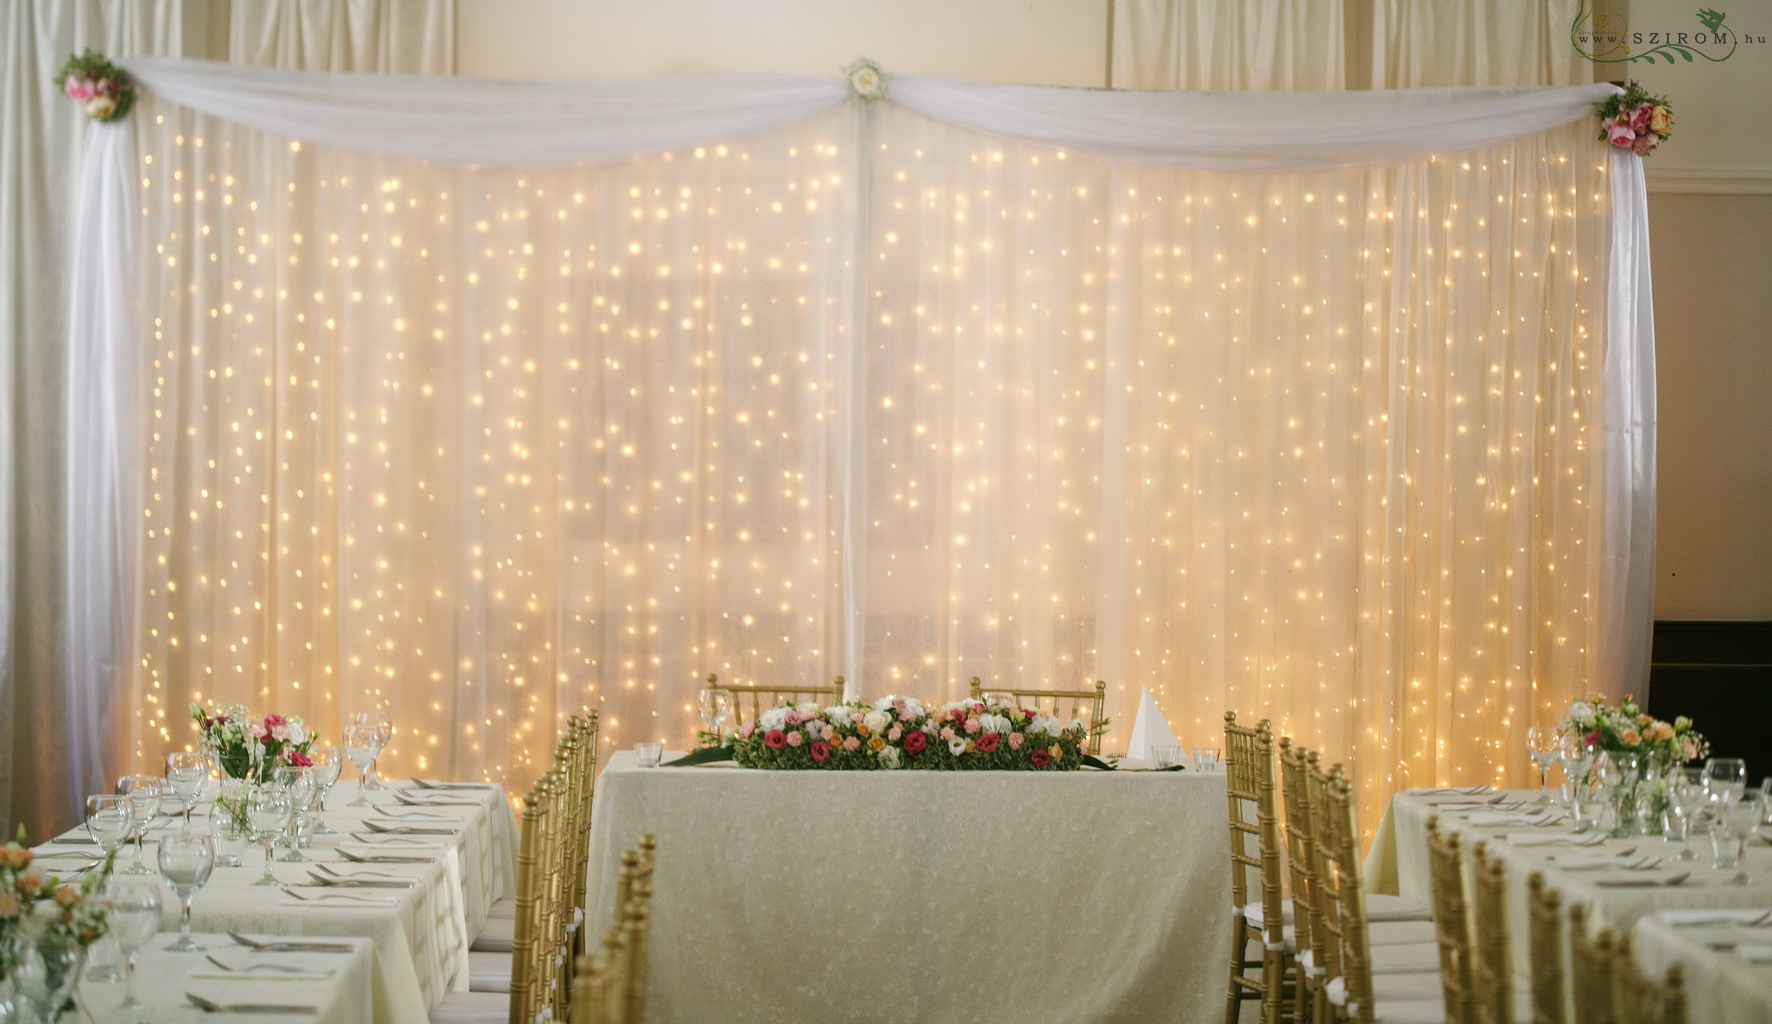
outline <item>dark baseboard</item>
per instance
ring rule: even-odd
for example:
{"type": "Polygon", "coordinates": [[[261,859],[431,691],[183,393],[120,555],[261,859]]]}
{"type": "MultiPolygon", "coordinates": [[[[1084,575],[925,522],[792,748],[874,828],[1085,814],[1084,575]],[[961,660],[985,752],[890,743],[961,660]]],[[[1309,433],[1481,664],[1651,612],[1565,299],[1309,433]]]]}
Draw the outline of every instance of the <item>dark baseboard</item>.
{"type": "Polygon", "coordinates": [[[1711,740],[1713,756],[1742,757],[1748,762],[1750,784],[1772,773],[1772,750],[1768,746],[1759,710],[1772,700],[1772,622],[1658,621],[1654,626],[1649,692],[1645,711],[1666,721],[1685,714],[1711,740]]]}

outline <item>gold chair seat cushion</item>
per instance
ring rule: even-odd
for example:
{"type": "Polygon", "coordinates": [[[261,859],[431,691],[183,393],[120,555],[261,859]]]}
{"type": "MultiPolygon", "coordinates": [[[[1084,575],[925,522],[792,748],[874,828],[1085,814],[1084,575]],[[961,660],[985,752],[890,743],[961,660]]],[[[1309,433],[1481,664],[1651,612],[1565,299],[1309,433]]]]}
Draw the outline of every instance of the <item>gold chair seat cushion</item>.
{"type": "Polygon", "coordinates": [[[471,950],[477,952],[502,953],[509,955],[514,950],[515,926],[515,919],[489,918],[470,946],[471,950]]]}
{"type": "Polygon", "coordinates": [[[513,962],[511,954],[469,951],[469,987],[471,992],[486,992],[509,993],[512,983],[513,962]]]}
{"type": "Polygon", "coordinates": [[[429,1024],[510,1024],[510,995],[502,993],[452,992],[447,994],[441,1004],[429,1012],[429,1024]]]}

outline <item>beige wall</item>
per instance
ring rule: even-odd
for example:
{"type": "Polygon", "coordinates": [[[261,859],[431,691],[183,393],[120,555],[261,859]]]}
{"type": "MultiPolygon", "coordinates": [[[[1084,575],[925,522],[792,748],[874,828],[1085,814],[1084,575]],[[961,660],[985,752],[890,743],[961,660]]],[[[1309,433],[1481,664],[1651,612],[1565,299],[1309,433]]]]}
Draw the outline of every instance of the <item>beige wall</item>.
{"type": "MultiPolygon", "coordinates": [[[[1600,78],[1636,76],[1674,101],[1680,117],[1675,140],[1649,160],[1661,419],[1657,618],[1772,619],[1772,329],[1772,140],[1759,109],[1772,93],[1772,43],[1745,45],[1725,62],[1614,66],[1600,78]]],[[[858,55],[872,56],[890,71],[1060,85],[1101,85],[1105,74],[1108,0],[459,0],[457,68],[464,74],[503,77],[687,74],[731,72],[831,73],[858,55]]],[[[1698,29],[1688,0],[1631,0],[1631,27],[1648,30],[1698,29]]],[[[1772,2],[1730,7],[1728,25],[1772,40],[1772,2]]]]}

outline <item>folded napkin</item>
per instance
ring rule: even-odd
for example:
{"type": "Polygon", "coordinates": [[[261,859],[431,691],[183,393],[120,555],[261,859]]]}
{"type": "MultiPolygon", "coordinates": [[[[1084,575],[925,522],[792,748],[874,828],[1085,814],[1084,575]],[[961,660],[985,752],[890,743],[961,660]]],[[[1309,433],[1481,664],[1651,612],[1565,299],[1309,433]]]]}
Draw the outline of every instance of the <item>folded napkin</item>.
{"type": "Polygon", "coordinates": [[[1623,870],[1652,870],[1662,866],[1661,858],[1644,856],[1623,858],[1617,857],[1571,854],[1564,854],[1553,858],[1558,867],[1568,870],[1585,870],[1600,869],[1623,870]]]}
{"type": "Polygon", "coordinates": [[[1735,955],[1753,964],[1765,964],[1772,963],[1772,945],[1756,944],[1738,944],[1735,949],[1735,955]]]}
{"type": "Polygon", "coordinates": [[[370,906],[392,907],[397,906],[399,902],[397,898],[372,895],[357,892],[347,893],[336,893],[313,890],[311,895],[305,891],[301,897],[285,896],[278,900],[277,906],[288,907],[301,907],[358,908],[370,906]]]}
{"type": "Polygon", "coordinates": [[[1544,826],[1554,824],[1565,818],[1561,811],[1542,810],[1528,814],[1513,812],[1495,811],[1479,812],[1469,815],[1467,819],[1473,826],[1484,827],[1517,825],[1528,826],[1544,826]]]}
{"type": "Polygon", "coordinates": [[[1154,748],[1161,746],[1179,747],[1179,741],[1155,702],[1147,687],[1142,687],[1128,748],[1128,757],[1146,761],[1154,757],[1154,748]]]}
{"type": "Polygon", "coordinates": [[[1742,909],[1701,909],[1669,910],[1657,912],[1653,917],[1663,923],[1678,927],[1733,925],[1753,927],[1772,927],[1772,910],[1757,908],[1742,909]]]}
{"type": "Polygon", "coordinates": [[[284,981],[313,981],[329,979],[337,972],[329,969],[318,969],[261,957],[255,959],[251,951],[242,950],[238,952],[220,951],[208,955],[193,966],[186,976],[196,979],[206,979],[284,981]]]}
{"type": "Polygon", "coordinates": [[[1495,793],[1493,787],[1484,785],[1459,788],[1426,788],[1412,789],[1405,791],[1410,795],[1418,796],[1435,795],[1454,795],[1471,796],[1495,793]]]}

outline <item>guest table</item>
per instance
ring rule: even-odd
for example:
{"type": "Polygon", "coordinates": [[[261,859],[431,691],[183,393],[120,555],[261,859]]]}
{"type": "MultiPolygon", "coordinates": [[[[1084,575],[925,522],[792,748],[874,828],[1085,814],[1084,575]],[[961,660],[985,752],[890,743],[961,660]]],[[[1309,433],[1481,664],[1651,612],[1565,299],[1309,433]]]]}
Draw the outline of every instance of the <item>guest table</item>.
{"type": "Polygon", "coordinates": [[[676,1024],[758,1021],[974,1022],[1207,1020],[1222,1015],[1229,923],[1225,776],[1221,773],[1081,770],[1076,772],[762,771],[732,766],[640,768],[632,752],[617,752],[596,784],[592,837],[593,939],[606,929],[621,852],[649,832],[658,836],[649,1016],[676,1024]]]}
{"type": "MultiPolygon", "coordinates": [[[[335,834],[313,836],[308,863],[272,862],[280,887],[253,886],[263,871],[262,846],[248,844],[242,854],[243,867],[218,867],[193,902],[193,927],[200,931],[266,933],[287,936],[360,936],[373,940],[373,1019],[384,1024],[420,1024],[449,991],[467,990],[467,949],[494,900],[512,895],[515,858],[515,825],[502,788],[434,790],[408,785],[368,793],[372,807],[350,806],[360,791],[353,781],[335,786],[322,816],[335,834]],[[315,876],[331,873],[412,880],[412,886],[401,888],[321,888],[315,876]],[[401,855],[424,863],[348,863],[339,848],[364,856],[401,855]]],[[[49,854],[90,847],[67,844],[86,838],[79,828],[38,850],[49,854]]],[[[167,898],[166,927],[176,925],[177,903],[167,898]]],[[[155,832],[151,832],[145,862],[153,867],[155,832]]],[[[66,871],[67,859],[48,859],[45,864],[66,871]]]]}
{"type": "MultiPolygon", "coordinates": [[[[168,1024],[194,1024],[211,1018],[188,998],[188,993],[224,1006],[246,1005],[312,1007],[312,1013],[253,1012],[252,1019],[272,1024],[282,1021],[303,1024],[355,1024],[374,1019],[373,971],[374,949],[367,938],[328,939],[348,947],[347,952],[253,952],[223,934],[198,934],[193,937],[213,951],[208,954],[167,952],[170,936],[158,935],[139,952],[134,989],[147,1006],[140,1018],[168,1024]]],[[[82,981],[76,997],[92,1020],[102,1023],[137,1020],[119,1005],[125,992],[123,983],[96,983],[89,979],[82,981]]],[[[263,934],[249,938],[270,939],[263,934]]]]}
{"type": "MultiPolygon", "coordinates": [[[[1635,943],[1638,956],[1651,977],[1661,977],[1673,963],[1683,966],[1688,1004],[1688,1020],[1696,1024],[1726,1021],[1735,1024],[1772,1024],[1772,909],[1723,911],[1669,911],[1647,915],[1637,922],[1635,943]]],[[[1772,894],[1761,893],[1763,904],[1772,907],[1772,894]]]]}

